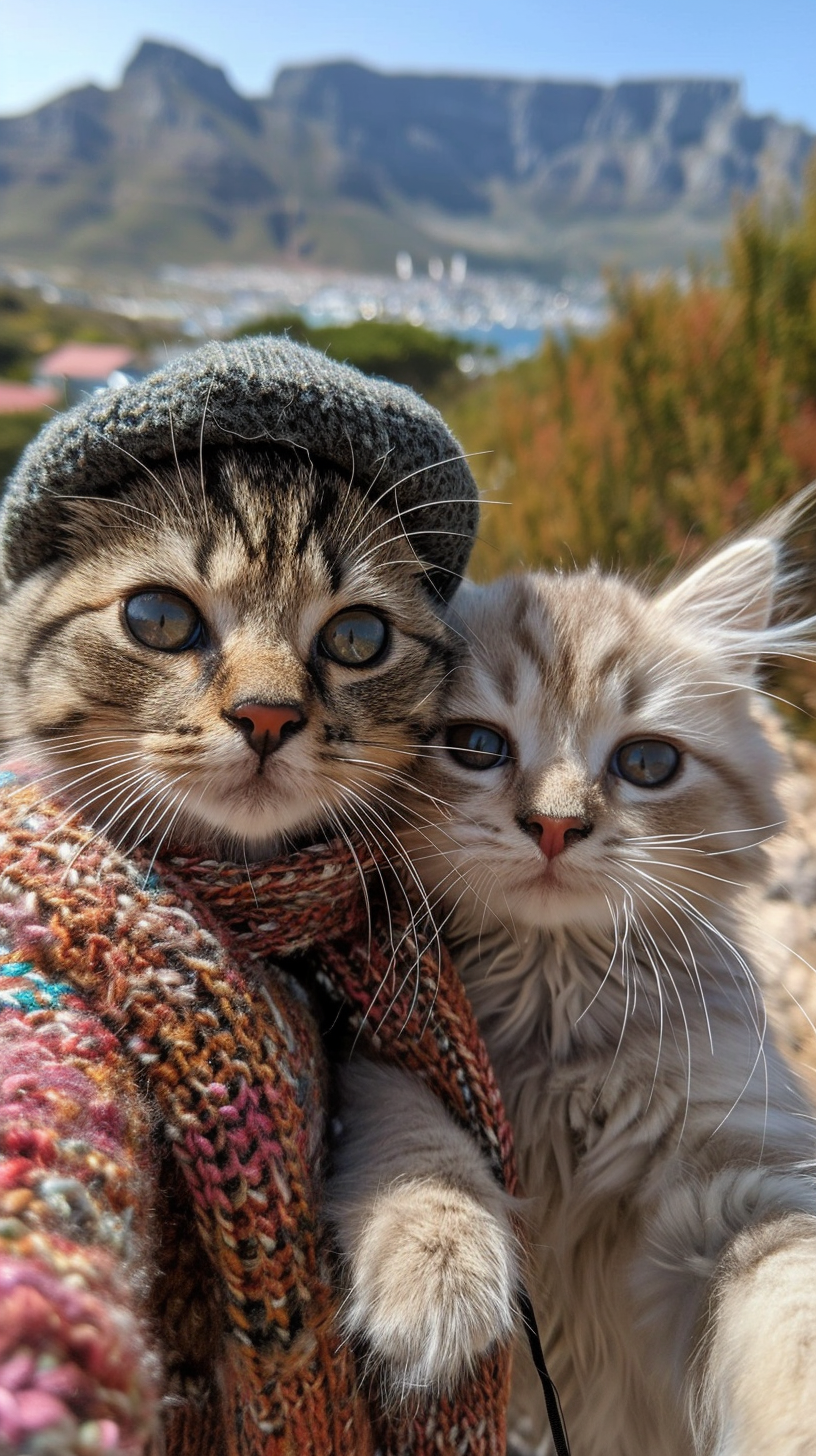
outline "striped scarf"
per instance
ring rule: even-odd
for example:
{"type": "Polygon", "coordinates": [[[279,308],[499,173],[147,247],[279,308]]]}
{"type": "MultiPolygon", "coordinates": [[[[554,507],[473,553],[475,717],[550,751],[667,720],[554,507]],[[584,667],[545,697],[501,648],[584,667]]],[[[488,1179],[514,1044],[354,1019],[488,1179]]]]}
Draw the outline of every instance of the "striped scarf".
{"type": "Polygon", "coordinates": [[[12,768],[0,783],[0,1453],[151,1456],[430,1456],[441,1451],[480,1456],[503,1454],[508,1356],[499,1350],[453,1400],[422,1400],[399,1416],[381,1410],[338,1335],[329,1241],[319,1213],[326,1120],[327,1069],[324,1046],[304,983],[321,988],[367,1053],[418,1073],[479,1142],[499,1177],[513,1185],[509,1134],[484,1048],[450,960],[386,903],[384,868],[339,842],[313,846],[277,864],[244,867],[174,852],[153,863],[141,850],[128,858],[12,768]]]}

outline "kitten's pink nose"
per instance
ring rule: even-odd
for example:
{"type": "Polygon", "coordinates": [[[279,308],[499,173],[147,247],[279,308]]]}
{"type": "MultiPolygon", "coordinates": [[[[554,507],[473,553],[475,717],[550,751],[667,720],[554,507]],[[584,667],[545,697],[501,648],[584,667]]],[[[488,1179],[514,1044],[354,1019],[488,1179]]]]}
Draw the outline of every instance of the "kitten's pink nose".
{"type": "Polygon", "coordinates": [[[592,826],[581,819],[576,817],[557,818],[544,815],[532,815],[526,821],[527,826],[538,831],[539,848],[549,861],[561,853],[573,843],[589,834],[592,826]]]}
{"type": "Polygon", "coordinates": [[[237,705],[231,713],[224,715],[243,732],[250,745],[261,759],[279,747],[282,740],[304,724],[306,718],[298,704],[269,704],[248,702],[237,705]]]}

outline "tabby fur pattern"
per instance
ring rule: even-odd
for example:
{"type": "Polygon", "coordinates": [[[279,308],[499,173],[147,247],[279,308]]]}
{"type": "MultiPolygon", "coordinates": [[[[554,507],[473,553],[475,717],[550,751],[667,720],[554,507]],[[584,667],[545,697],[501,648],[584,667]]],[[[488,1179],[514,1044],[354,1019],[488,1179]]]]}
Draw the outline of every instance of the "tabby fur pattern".
{"type": "MultiPolygon", "coordinates": [[[[813,655],[816,621],[790,615],[794,584],[782,542],[802,503],[654,594],[599,570],[515,576],[483,588],[465,584],[453,599],[449,618],[470,643],[470,662],[455,672],[445,732],[417,760],[416,791],[406,802],[401,837],[434,903],[477,1012],[514,1129],[530,1254],[529,1279],[549,1367],[559,1388],[575,1456],[803,1456],[816,1450],[816,1148],[813,1109],[772,1039],[736,902],[741,889],[763,874],[763,843],[781,827],[776,758],[758,719],[759,663],[772,654],[813,655]],[[482,725],[507,746],[504,757],[466,759],[461,746],[468,725],[482,725]],[[660,783],[634,782],[629,766],[655,742],[670,771],[660,783]]],[[[528,1355],[518,1346],[511,1426],[516,1453],[552,1451],[542,1398],[528,1355]]],[[[467,1233],[447,1250],[451,1263],[474,1259],[467,1233]]]]}
{"type": "MultiPolygon", "coordinates": [[[[6,673],[0,728],[8,753],[38,765],[45,793],[62,796],[125,851],[148,842],[157,854],[178,845],[249,866],[327,833],[398,858],[399,848],[380,805],[438,728],[445,689],[461,653],[458,635],[442,619],[428,570],[411,538],[423,539],[416,505],[406,534],[391,491],[367,490],[301,451],[224,448],[152,468],[123,459],[133,478],[117,485],[116,497],[62,497],[53,560],[7,591],[0,612],[0,645],[6,673]],[[187,650],[155,650],[128,631],[127,604],[135,594],[169,591],[184,597],[203,622],[203,636],[187,650]],[[321,633],[337,614],[358,607],[386,623],[386,647],[368,663],[346,666],[321,650],[321,633]],[[273,751],[257,753],[248,741],[239,710],[244,705],[291,705],[301,717],[273,751]]],[[[470,1138],[410,1075],[372,1066],[347,1073],[343,1115],[353,1150],[358,1117],[366,1127],[396,1095],[400,1109],[388,1145],[348,1183],[348,1154],[340,1142],[333,1202],[348,1284],[345,1333],[365,1343],[367,1358],[381,1370],[387,1399],[421,1388],[449,1386],[511,1328],[506,1312],[514,1280],[515,1254],[508,1202],[470,1138]],[[451,1162],[415,1136],[429,1118],[429,1102],[461,1174],[457,1196],[479,1221],[491,1279],[449,1283],[446,1264],[429,1271],[422,1231],[451,1193],[451,1162]],[[385,1195],[401,1233],[382,1246],[377,1219],[385,1195]],[[453,1319],[458,1339],[439,1342],[437,1326],[441,1308],[453,1319]],[[410,1296],[405,1308],[391,1297],[395,1269],[400,1296],[410,1296]]]]}

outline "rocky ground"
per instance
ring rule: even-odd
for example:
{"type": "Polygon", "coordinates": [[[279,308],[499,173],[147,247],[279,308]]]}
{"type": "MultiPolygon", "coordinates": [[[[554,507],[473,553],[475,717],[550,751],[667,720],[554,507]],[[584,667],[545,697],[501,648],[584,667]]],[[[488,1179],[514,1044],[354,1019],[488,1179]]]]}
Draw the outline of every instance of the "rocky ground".
{"type": "Polygon", "coordinates": [[[788,831],[775,837],[768,845],[769,873],[762,896],[746,904],[754,932],[747,942],[762,967],[762,978],[770,1020],[786,1052],[809,1083],[816,1096],[816,744],[785,738],[777,724],[770,731],[784,751],[789,768],[781,791],[788,818],[788,831]]]}

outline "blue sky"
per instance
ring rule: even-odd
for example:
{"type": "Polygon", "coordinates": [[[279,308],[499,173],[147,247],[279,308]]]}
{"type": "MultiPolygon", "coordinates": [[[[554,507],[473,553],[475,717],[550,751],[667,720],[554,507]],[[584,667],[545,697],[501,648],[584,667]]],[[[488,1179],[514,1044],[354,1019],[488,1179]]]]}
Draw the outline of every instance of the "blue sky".
{"type": "Polygon", "coordinates": [[[91,80],[106,86],[114,84],[140,39],[147,36],[176,43],[225,68],[236,88],[255,95],[267,91],[274,72],[285,63],[349,56],[383,68],[614,80],[625,76],[712,75],[741,78],[750,109],[773,112],[816,128],[816,0],[674,0],[570,0],[344,0],[135,0],[125,5],[116,0],[0,0],[0,115],[26,110],[70,87],[91,80]]]}

